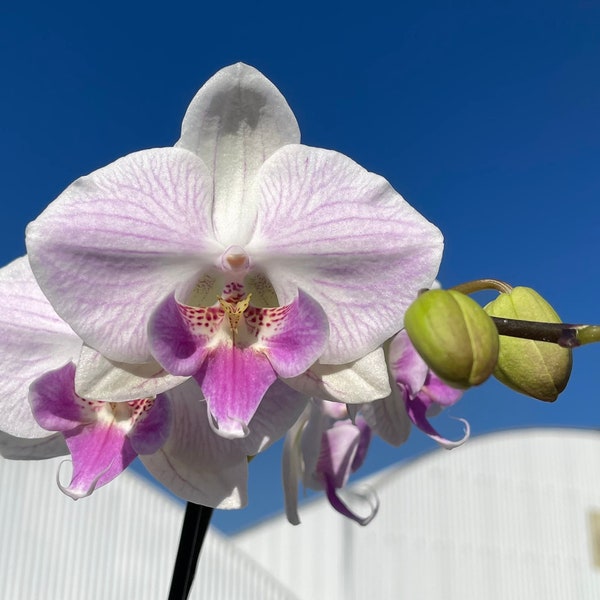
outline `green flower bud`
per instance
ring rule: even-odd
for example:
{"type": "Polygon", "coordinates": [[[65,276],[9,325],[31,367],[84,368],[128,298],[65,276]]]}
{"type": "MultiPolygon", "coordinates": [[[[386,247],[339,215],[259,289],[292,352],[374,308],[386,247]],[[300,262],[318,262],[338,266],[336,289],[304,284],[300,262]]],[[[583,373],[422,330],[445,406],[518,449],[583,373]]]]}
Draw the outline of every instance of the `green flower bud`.
{"type": "MultiPolygon", "coordinates": [[[[504,336],[500,336],[500,348],[498,361],[494,374],[499,381],[516,391],[543,401],[554,401],[566,386],[570,375],[572,364],[572,351],[552,343],[504,336]]],[[[502,293],[485,307],[485,311],[492,316],[504,318],[551,323],[561,323],[560,318],[551,306],[535,290],[525,287],[516,287],[509,293],[502,293]]]]}
{"type": "Polygon", "coordinates": [[[408,309],[405,315],[405,328],[415,348],[433,372],[451,386],[461,388],[466,388],[483,383],[493,372],[498,356],[499,338],[496,327],[491,319],[475,301],[462,293],[452,290],[438,290],[426,291],[418,297],[408,309]]]}

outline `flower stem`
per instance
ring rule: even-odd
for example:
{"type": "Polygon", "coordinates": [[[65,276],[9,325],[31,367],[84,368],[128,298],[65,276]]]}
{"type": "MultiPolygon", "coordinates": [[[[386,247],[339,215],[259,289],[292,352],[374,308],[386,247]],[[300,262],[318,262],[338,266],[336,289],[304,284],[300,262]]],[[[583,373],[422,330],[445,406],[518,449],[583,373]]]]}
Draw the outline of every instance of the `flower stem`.
{"type": "Polygon", "coordinates": [[[500,335],[554,343],[566,348],[572,348],[591,343],[600,342],[600,325],[591,325],[556,323],[547,323],[492,317],[500,335]]]}
{"type": "Polygon", "coordinates": [[[187,600],[194,578],[201,549],[214,509],[188,502],[186,508],[184,519],[182,527],[179,546],[174,568],[168,600],[187,600]]]}

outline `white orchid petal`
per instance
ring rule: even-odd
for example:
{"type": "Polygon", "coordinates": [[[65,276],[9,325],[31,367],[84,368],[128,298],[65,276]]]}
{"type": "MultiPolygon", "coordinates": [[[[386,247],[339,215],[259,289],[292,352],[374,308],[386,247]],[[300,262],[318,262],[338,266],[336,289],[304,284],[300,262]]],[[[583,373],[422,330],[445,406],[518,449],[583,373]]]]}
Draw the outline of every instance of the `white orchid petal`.
{"type": "Polygon", "coordinates": [[[32,382],[46,372],[57,368],[78,357],[81,341],[65,322],[59,318],[37,285],[26,257],[21,257],[0,270],[0,295],[2,299],[0,306],[0,358],[4,375],[0,379],[0,430],[20,438],[46,438],[50,433],[38,425],[34,418],[28,401],[29,387],[32,382]]]}
{"type": "Polygon", "coordinates": [[[401,390],[394,384],[391,394],[386,398],[367,404],[362,407],[362,414],[368,424],[374,431],[378,435],[385,441],[394,446],[400,446],[408,439],[411,428],[411,421],[407,413],[404,400],[401,396],[401,390]]]}
{"type": "Polygon", "coordinates": [[[264,163],[257,177],[258,212],[254,234],[246,249],[257,265],[264,270],[276,291],[281,305],[290,302],[300,288],[312,296],[324,309],[330,324],[330,338],[321,362],[339,364],[355,360],[371,351],[401,329],[405,311],[420,289],[431,285],[438,271],[443,245],[441,232],[417,212],[380,176],[368,172],[346,156],[336,152],[298,145],[289,145],[280,149],[264,163]]]}
{"type": "Polygon", "coordinates": [[[69,452],[62,435],[60,434],[51,434],[47,437],[31,439],[15,437],[4,432],[0,431],[0,455],[7,459],[18,460],[37,460],[51,458],[68,454],[69,452]]]}
{"type": "Polygon", "coordinates": [[[153,476],[175,494],[185,500],[206,506],[229,509],[240,508],[247,503],[247,459],[244,447],[214,433],[209,423],[206,404],[203,400],[201,391],[195,381],[190,379],[185,383],[167,393],[172,403],[172,423],[170,435],[163,447],[153,455],[140,456],[141,460],[153,476]]]}
{"type": "Polygon", "coordinates": [[[307,395],[326,400],[355,404],[367,403],[385,397],[391,393],[388,372],[383,350],[379,348],[353,363],[342,365],[331,365],[316,363],[305,373],[297,377],[285,380],[289,385],[307,395]]]}
{"type": "Polygon", "coordinates": [[[150,358],[146,328],[151,312],[167,294],[192,288],[201,273],[217,260],[221,250],[215,242],[211,224],[212,178],[202,161],[192,153],[182,149],[164,148],[133,153],[74,182],[27,229],[27,244],[31,266],[42,289],[60,316],[67,321],[85,342],[113,360],[127,362],[147,362],[150,358]]]}
{"type": "Polygon", "coordinates": [[[204,84],[190,104],[183,121],[181,137],[176,146],[192,151],[202,158],[213,174],[215,182],[215,205],[213,221],[217,238],[224,244],[244,244],[250,234],[255,215],[256,207],[248,196],[247,191],[263,162],[280,147],[286,144],[299,142],[300,134],[296,120],[285,99],[273,84],[254,68],[242,63],[238,63],[221,70],[204,84]]]}
{"type": "Polygon", "coordinates": [[[95,350],[84,345],[78,361],[75,379],[75,387],[78,394],[83,397],[94,400],[125,401],[135,399],[155,396],[186,381],[188,377],[177,376],[167,373],[156,361],[140,364],[128,364],[109,360],[95,350]]]}

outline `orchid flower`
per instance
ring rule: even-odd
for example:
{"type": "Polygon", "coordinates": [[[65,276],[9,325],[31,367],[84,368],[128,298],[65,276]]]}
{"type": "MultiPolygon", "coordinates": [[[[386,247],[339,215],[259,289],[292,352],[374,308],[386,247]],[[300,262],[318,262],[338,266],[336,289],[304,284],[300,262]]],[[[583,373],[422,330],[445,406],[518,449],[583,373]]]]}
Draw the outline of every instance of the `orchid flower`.
{"type": "Polygon", "coordinates": [[[392,393],[387,397],[362,406],[361,411],[368,423],[381,438],[395,446],[401,445],[408,437],[411,425],[415,425],[443,447],[450,449],[461,445],[469,438],[470,432],[469,424],[463,419],[458,419],[465,424],[465,435],[457,441],[452,441],[439,434],[429,421],[429,417],[436,415],[444,408],[454,405],[462,396],[463,392],[446,384],[429,369],[412,344],[404,329],[391,341],[388,351],[388,359],[390,374],[392,381],[392,393]]]}
{"type": "MultiPolygon", "coordinates": [[[[127,156],[71,184],[26,231],[30,263],[42,289],[56,311],[84,341],[84,352],[92,357],[78,365],[76,391],[85,398],[98,382],[97,363],[145,365],[155,360],[172,376],[193,377],[201,388],[210,416],[209,423],[225,438],[243,437],[265,394],[279,376],[301,390],[325,385],[334,394],[336,386],[322,382],[323,368],[330,380],[336,368],[351,369],[401,328],[404,311],[420,289],[431,284],[437,272],[443,247],[441,232],[421,216],[381,177],[368,172],[341,153],[301,145],[297,122],[286,101],[273,84],[252,67],[239,63],[221,70],[202,87],[189,106],[176,147],[145,150],[127,156]]],[[[140,381],[128,380],[126,368],[113,380],[105,380],[104,397],[109,400],[129,398],[140,381]]],[[[343,390],[341,400],[357,401],[343,390]]],[[[378,353],[379,367],[380,374],[386,366],[378,353]]],[[[362,402],[383,396],[378,392],[362,402]]]]}
{"type": "Polygon", "coordinates": [[[80,398],[74,391],[75,364],[83,342],[56,314],[41,292],[30,270],[27,258],[23,257],[0,270],[0,291],[5,299],[0,314],[0,327],[3,342],[0,351],[6,371],[1,381],[0,428],[16,440],[33,440],[30,444],[21,442],[17,447],[37,447],[36,459],[56,455],[52,432],[60,432],[72,457],[73,471],[70,485],[64,486],[58,481],[61,491],[76,499],[86,496],[113,479],[127,467],[139,453],[154,453],[166,440],[170,424],[170,407],[167,399],[141,398],[129,402],[115,403],[80,398]],[[49,444],[39,444],[40,439],[49,444]]]}
{"type": "MultiPolygon", "coordinates": [[[[225,440],[211,430],[200,390],[191,382],[155,396],[117,402],[83,398],[75,392],[75,362],[82,348],[82,341],[55,312],[37,285],[25,256],[0,270],[0,293],[4,300],[0,310],[0,356],[5,370],[0,382],[0,453],[8,459],[41,459],[70,453],[73,466],[71,481],[67,486],[61,484],[57,473],[58,485],[63,492],[75,499],[87,496],[116,477],[139,455],[150,472],[177,495],[187,500],[222,508],[237,508],[246,503],[247,456],[258,453],[284,434],[302,412],[306,402],[298,393],[285,386],[273,386],[250,424],[250,435],[237,443],[225,440]]],[[[180,383],[180,379],[162,373],[158,365],[119,365],[109,368],[109,360],[101,364],[106,379],[113,382],[122,379],[126,372],[137,381],[137,388],[153,391],[180,383]]]]}
{"type": "Polygon", "coordinates": [[[286,513],[289,522],[295,525],[300,523],[298,512],[298,481],[302,480],[305,488],[325,491],[328,499],[335,510],[362,525],[368,524],[376,515],[378,508],[378,501],[373,492],[362,494],[354,493],[355,498],[368,503],[369,511],[367,516],[360,516],[339,496],[338,491],[345,487],[351,474],[357,471],[363,463],[367,452],[371,437],[371,429],[360,415],[351,421],[345,404],[313,399],[301,417],[287,435],[284,446],[283,463],[283,477],[286,513]]]}

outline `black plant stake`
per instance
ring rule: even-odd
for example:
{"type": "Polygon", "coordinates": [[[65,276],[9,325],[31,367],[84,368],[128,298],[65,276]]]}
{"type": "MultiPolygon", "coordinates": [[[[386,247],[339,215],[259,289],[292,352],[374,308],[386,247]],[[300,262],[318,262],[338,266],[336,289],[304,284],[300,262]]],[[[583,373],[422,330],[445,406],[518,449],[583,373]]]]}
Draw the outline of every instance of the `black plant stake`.
{"type": "Polygon", "coordinates": [[[186,508],[180,539],[179,546],[174,568],[168,600],[187,600],[194,578],[200,553],[213,511],[211,508],[188,502],[186,508]]]}

